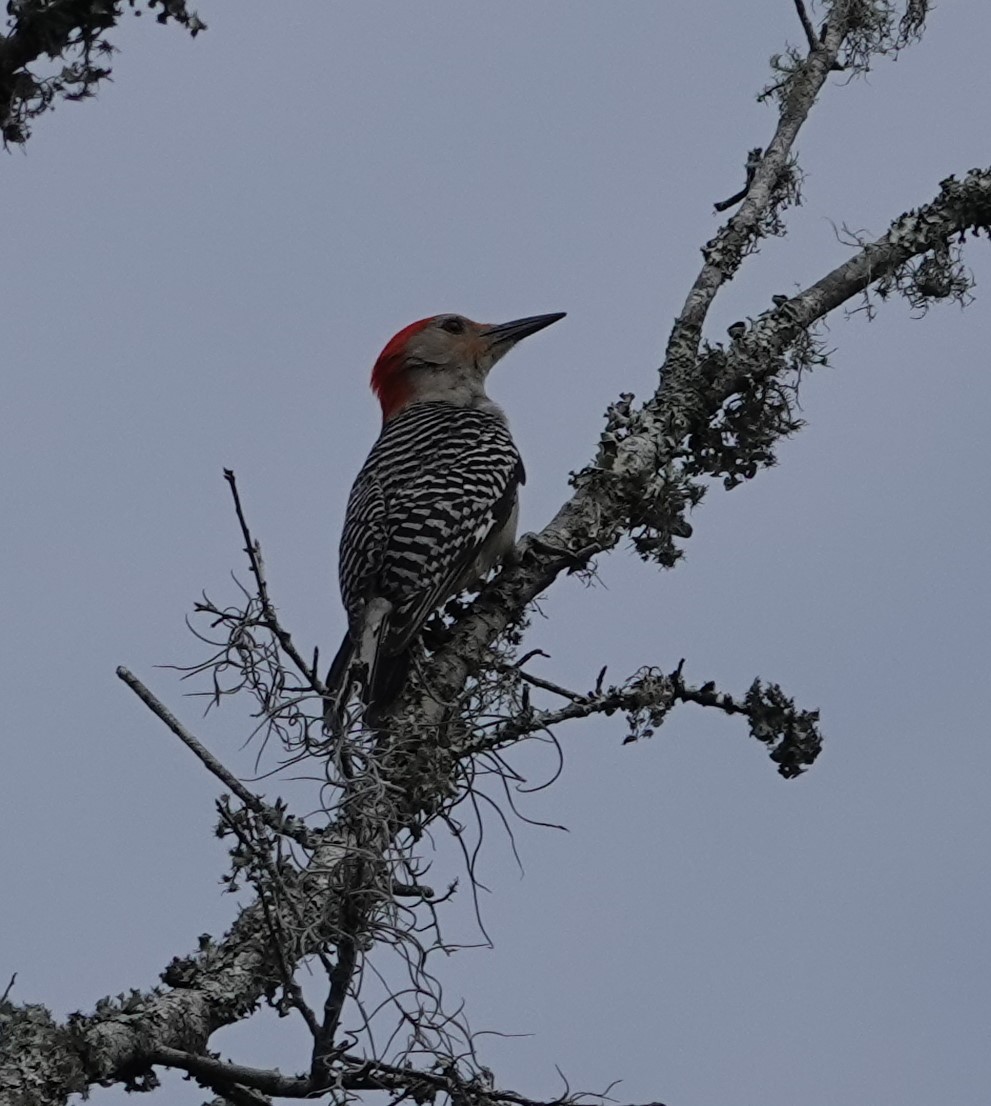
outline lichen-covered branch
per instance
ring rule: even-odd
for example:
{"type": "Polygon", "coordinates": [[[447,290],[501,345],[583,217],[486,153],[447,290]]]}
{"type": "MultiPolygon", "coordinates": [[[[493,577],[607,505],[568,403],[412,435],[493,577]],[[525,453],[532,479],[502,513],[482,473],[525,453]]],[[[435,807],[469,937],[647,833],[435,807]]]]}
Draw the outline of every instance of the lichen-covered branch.
{"type": "Polygon", "coordinates": [[[527,701],[510,719],[480,733],[466,750],[475,754],[505,747],[529,735],[548,731],[566,722],[598,715],[607,716],[624,713],[627,726],[626,743],[652,737],[674,707],[683,702],[715,708],[729,715],[743,715],[749,720],[750,734],[767,745],[780,774],[786,778],[794,778],[814,763],[822,747],[822,737],[818,729],[819,711],[800,711],[775,683],[767,686],[756,678],[743,699],[718,691],[712,681],[696,687],[685,684],[680,663],[676,670],[668,674],[652,667],[642,669],[622,684],[596,689],[584,695],[569,692],[567,705],[552,709],[535,709],[527,701]]]}
{"type": "MultiPolygon", "coordinates": [[[[7,26],[0,40],[0,135],[4,144],[22,144],[29,138],[31,122],[60,99],[72,101],[91,97],[99,84],[111,75],[110,59],[115,51],[107,36],[123,16],[125,6],[122,0],[11,0],[7,5],[7,26]]],[[[129,0],[127,6],[139,14],[144,5],[154,13],[158,23],[176,21],[194,36],[206,26],[183,0],[129,0]]]]}
{"type": "Polygon", "coordinates": [[[705,319],[719,289],[734,276],[747,253],[768,233],[781,233],[778,219],[782,209],[797,198],[797,180],[794,167],[789,161],[795,140],[830,72],[837,64],[839,55],[850,32],[850,4],[834,2],[831,6],[820,38],[809,46],[807,55],[795,64],[786,95],[780,98],[778,123],[772,138],[752,167],[748,165],[748,183],[739,209],[703,248],[704,263],[690,290],[668,339],[664,372],[675,375],[692,371],[705,319]]]}
{"type": "Polygon", "coordinates": [[[686,515],[708,491],[702,478],[720,477],[729,487],[773,462],[772,443],[801,425],[791,415],[789,392],[799,374],[813,366],[818,355],[813,330],[816,323],[873,287],[881,297],[898,290],[915,306],[959,293],[960,268],[955,256],[966,235],[978,237],[991,231],[991,167],[945,180],[933,201],[896,219],[885,234],[860,248],[849,260],[792,297],[784,298],[735,337],[727,346],[703,346],[690,372],[683,371],[673,385],[664,371],[659,389],[639,408],[625,395],[609,409],[596,460],[573,479],[577,490],[534,540],[522,544],[520,565],[505,570],[479,597],[426,669],[424,680],[433,690],[416,708],[437,720],[443,717],[442,701],[455,701],[464,682],[483,665],[487,649],[574,560],[572,550],[607,550],[629,537],[640,554],[668,567],[681,556],[679,544],[692,534],[686,515]],[[934,280],[929,260],[942,257],[942,279],[934,280]]]}

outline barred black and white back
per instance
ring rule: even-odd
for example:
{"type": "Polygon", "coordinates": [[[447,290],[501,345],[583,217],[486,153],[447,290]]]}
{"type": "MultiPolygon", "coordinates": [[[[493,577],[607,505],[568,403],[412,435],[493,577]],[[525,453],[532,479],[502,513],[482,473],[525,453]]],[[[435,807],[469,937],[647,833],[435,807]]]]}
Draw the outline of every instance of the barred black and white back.
{"type": "Polygon", "coordinates": [[[501,410],[491,402],[480,408],[440,402],[414,403],[386,422],[351,490],[340,546],[340,586],[350,626],[328,677],[338,721],[356,685],[367,708],[386,706],[399,693],[409,670],[409,647],[429,615],[448,599],[483,576],[508,553],[515,541],[518,487],[525,479],[523,464],[501,410]]]}

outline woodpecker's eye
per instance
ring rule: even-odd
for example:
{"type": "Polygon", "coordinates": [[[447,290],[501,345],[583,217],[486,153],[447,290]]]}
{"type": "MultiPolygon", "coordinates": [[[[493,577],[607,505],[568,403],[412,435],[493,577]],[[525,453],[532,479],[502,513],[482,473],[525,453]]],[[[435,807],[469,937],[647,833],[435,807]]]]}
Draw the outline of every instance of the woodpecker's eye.
{"type": "Polygon", "coordinates": [[[454,334],[460,334],[464,332],[465,328],[463,320],[455,316],[444,319],[440,324],[440,328],[449,333],[454,334]]]}

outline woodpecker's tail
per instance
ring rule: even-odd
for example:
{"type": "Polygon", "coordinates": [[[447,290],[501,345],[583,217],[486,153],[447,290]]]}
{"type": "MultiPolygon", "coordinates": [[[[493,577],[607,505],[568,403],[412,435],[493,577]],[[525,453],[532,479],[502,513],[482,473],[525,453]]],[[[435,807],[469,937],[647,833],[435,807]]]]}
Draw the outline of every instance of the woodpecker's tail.
{"type": "Polygon", "coordinates": [[[337,736],[343,731],[347,707],[356,694],[364,706],[366,722],[374,726],[383,713],[400,695],[409,673],[411,659],[408,647],[390,655],[383,646],[388,640],[389,618],[393,604],[381,599],[374,599],[368,603],[357,647],[349,632],[345,637],[332,663],[327,679],[328,696],[325,702],[324,719],[326,729],[337,736]]]}
{"type": "Polygon", "coordinates": [[[327,695],[324,701],[324,727],[326,731],[338,737],[344,728],[344,716],[350,699],[354,690],[354,683],[350,676],[351,664],[354,652],[350,634],[346,632],[344,638],[332,663],[326,679],[327,695]]]}
{"type": "Polygon", "coordinates": [[[366,703],[366,716],[372,725],[377,725],[385,711],[399,698],[407,679],[411,664],[410,654],[408,649],[394,656],[379,657],[375,670],[366,703]]]}

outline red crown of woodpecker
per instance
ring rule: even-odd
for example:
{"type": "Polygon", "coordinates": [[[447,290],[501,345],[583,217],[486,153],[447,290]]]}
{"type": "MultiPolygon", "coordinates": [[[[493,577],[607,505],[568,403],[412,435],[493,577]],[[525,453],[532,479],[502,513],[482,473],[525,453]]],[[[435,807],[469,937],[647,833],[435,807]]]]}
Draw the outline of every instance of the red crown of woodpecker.
{"type": "Polygon", "coordinates": [[[432,316],[416,321],[403,328],[392,337],[381,352],[373,368],[371,378],[371,388],[380,402],[384,418],[388,418],[393,412],[403,407],[409,399],[412,391],[410,383],[404,372],[406,347],[410,338],[427,327],[437,316],[432,316]]]}

